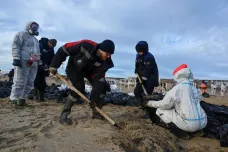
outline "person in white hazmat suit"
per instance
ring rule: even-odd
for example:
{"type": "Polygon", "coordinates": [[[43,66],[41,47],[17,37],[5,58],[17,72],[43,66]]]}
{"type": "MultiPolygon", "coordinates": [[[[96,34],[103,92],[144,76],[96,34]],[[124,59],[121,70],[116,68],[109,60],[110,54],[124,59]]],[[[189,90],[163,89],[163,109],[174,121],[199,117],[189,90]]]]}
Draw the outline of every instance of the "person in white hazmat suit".
{"type": "Polygon", "coordinates": [[[201,108],[200,104],[201,98],[201,91],[199,92],[197,88],[193,87],[193,75],[185,63],[181,65],[173,71],[174,79],[177,83],[164,97],[163,100],[157,101],[151,101],[145,102],[145,106],[154,108],[154,112],[155,120],[154,118],[155,123],[159,121],[163,123],[167,127],[171,130],[170,131],[178,137],[186,140],[190,139],[192,135],[196,135],[196,132],[201,134],[203,134],[202,130],[207,124],[207,117],[205,111],[201,108]]]}
{"type": "Polygon", "coordinates": [[[13,64],[15,68],[14,72],[14,76],[12,88],[10,97],[10,101],[14,104],[16,104],[19,106],[24,106],[27,98],[29,94],[33,87],[35,78],[37,73],[38,66],[38,62],[40,59],[40,54],[39,43],[36,37],[34,36],[38,36],[39,32],[38,31],[39,26],[38,23],[34,22],[29,22],[26,26],[25,30],[16,34],[13,40],[12,47],[13,64]]]}
{"type": "Polygon", "coordinates": [[[216,89],[217,87],[215,81],[212,81],[211,84],[211,96],[215,96],[216,94],[216,89]]]}
{"type": "Polygon", "coordinates": [[[226,87],[225,83],[222,83],[221,86],[221,96],[225,96],[224,95],[226,91],[226,87]]]}

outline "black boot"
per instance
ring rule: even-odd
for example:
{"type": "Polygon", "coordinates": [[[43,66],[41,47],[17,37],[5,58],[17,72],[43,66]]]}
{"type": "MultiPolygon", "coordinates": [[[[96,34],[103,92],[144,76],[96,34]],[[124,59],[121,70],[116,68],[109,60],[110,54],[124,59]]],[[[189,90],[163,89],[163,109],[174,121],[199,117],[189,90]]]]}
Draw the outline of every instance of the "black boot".
{"type": "Polygon", "coordinates": [[[67,118],[68,114],[70,114],[71,110],[71,108],[73,105],[73,101],[72,100],[68,98],[65,104],[62,112],[61,113],[60,118],[59,116],[59,121],[60,123],[69,125],[73,123],[72,122],[71,120],[67,118]]]}
{"type": "Polygon", "coordinates": [[[43,91],[39,91],[39,101],[41,102],[45,102],[44,97],[44,92],[43,91]]]}
{"type": "Polygon", "coordinates": [[[179,128],[173,123],[172,122],[168,124],[168,126],[171,132],[172,133],[179,138],[186,140],[192,139],[191,138],[191,137],[189,133],[179,128]]]}
{"type": "Polygon", "coordinates": [[[21,106],[25,106],[25,99],[19,99],[17,103],[17,105],[23,107],[21,106]]]}

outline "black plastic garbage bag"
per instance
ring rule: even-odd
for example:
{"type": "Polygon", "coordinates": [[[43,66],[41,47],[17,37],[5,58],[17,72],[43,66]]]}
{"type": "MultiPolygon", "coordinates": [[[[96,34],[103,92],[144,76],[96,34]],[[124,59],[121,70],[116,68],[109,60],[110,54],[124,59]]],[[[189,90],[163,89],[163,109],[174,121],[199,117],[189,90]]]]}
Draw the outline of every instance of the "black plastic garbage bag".
{"type": "Polygon", "coordinates": [[[104,99],[104,104],[108,104],[109,103],[118,105],[129,106],[139,106],[139,104],[136,100],[135,97],[130,96],[126,93],[118,92],[110,92],[112,93],[107,93],[104,99]]]}
{"type": "Polygon", "coordinates": [[[10,96],[12,85],[13,83],[6,81],[0,81],[0,98],[5,98],[10,96]]]}
{"type": "Polygon", "coordinates": [[[220,141],[220,146],[223,147],[228,147],[228,124],[224,124],[226,125],[222,125],[219,129],[220,141]]]}

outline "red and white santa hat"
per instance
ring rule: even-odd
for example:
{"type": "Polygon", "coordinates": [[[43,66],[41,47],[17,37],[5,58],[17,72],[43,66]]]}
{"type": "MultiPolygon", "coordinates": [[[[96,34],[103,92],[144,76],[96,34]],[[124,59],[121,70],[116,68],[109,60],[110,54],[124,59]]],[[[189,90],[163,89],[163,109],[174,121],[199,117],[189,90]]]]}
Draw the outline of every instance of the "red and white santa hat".
{"type": "Polygon", "coordinates": [[[187,65],[188,64],[183,64],[181,65],[174,70],[173,72],[173,76],[174,76],[178,73],[184,69],[188,68],[187,65]]]}
{"type": "Polygon", "coordinates": [[[183,64],[179,66],[174,70],[173,74],[174,78],[174,79],[176,82],[180,82],[187,79],[190,80],[188,79],[193,79],[193,75],[192,77],[191,72],[188,67],[187,64],[183,64]]]}

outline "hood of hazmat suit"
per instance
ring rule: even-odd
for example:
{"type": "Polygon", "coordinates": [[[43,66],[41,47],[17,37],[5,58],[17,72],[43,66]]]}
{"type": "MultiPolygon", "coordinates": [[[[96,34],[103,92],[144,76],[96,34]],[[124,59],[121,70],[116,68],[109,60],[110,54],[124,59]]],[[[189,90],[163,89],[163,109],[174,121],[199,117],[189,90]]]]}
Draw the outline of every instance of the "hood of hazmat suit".
{"type": "Polygon", "coordinates": [[[12,53],[13,59],[28,60],[32,59],[30,58],[32,57],[36,61],[40,59],[40,54],[39,43],[36,37],[34,36],[37,34],[39,25],[35,22],[30,22],[26,24],[25,31],[20,32],[16,34],[13,40],[12,47],[12,53]],[[36,29],[37,29],[36,32],[35,29],[36,29]],[[34,33],[33,31],[34,30],[34,33]]]}

